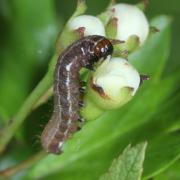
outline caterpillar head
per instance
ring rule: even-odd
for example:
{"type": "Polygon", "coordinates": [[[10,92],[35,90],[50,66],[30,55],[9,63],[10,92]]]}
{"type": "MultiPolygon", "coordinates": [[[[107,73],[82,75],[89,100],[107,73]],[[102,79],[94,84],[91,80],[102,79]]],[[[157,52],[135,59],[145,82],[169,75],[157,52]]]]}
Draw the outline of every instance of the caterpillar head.
{"type": "Polygon", "coordinates": [[[97,37],[95,43],[95,44],[93,49],[95,54],[98,59],[102,59],[100,58],[106,59],[109,54],[110,56],[113,52],[113,46],[111,42],[107,39],[104,37],[99,36],[97,41],[97,37]]]}

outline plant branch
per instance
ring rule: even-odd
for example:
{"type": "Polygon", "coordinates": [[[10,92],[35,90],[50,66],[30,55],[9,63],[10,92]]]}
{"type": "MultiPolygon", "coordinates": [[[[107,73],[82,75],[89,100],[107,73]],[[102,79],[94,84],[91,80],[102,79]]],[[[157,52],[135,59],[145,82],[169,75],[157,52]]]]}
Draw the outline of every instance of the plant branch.
{"type": "Polygon", "coordinates": [[[41,151],[36,154],[30,157],[21,163],[12,167],[8,168],[4,170],[0,171],[0,177],[7,178],[12,176],[17,173],[30,167],[35,163],[41,159],[45,156],[46,156],[46,153],[43,151],[41,151]]]}
{"type": "Polygon", "coordinates": [[[1,154],[4,150],[6,146],[17,130],[20,127],[24,120],[29,114],[32,111],[33,107],[36,103],[49,88],[51,87],[53,79],[54,65],[55,64],[57,59],[57,55],[54,55],[52,58],[50,66],[48,71],[44,77],[32,92],[22,106],[19,111],[15,116],[10,124],[5,127],[1,133],[1,137],[4,137],[0,139],[0,152],[1,154]]]}

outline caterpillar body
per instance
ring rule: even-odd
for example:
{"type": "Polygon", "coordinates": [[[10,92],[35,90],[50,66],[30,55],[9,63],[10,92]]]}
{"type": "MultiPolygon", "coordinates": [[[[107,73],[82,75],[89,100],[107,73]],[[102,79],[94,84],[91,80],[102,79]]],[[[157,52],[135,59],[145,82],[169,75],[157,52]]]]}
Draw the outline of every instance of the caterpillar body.
{"type": "Polygon", "coordinates": [[[41,144],[45,151],[55,154],[60,154],[63,143],[68,139],[70,135],[77,131],[78,125],[78,119],[80,119],[79,113],[80,89],[80,81],[79,72],[82,67],[85,67],[89,69],[93,68],[94,63],[103,58],[105,59],[107,56],[112,54],[113,50],[113,46],[111,41],[102,36],[95,35],[84,37],[77,41],[73,43],[63,51],[59,57],[55,68],[54,81],[54,110],[51,118],[48,123],[45,127],[42,133],[41,138],[41,144]]]}

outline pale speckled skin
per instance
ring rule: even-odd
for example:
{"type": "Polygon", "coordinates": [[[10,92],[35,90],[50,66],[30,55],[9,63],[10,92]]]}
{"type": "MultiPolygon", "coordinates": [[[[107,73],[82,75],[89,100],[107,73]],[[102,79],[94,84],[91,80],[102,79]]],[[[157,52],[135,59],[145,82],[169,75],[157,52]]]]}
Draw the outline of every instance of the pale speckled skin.
{"type": "Polygon", "coordinates": [[[113,52],[113,47],[109,40],[102,36],[95,35],[91,36],[87,36],[75,42],[62,52],[63,53],[59,56],[55,70],[54,83],[54,111],[50,120],[45,127],[41,136],[41,143],[45,151],[52,153],[57,154],[61,152],[61,148],[65,140],[69,138],[70,135],[77,131],[78,126],[77,122],[79,118],[79,108],[80,94],[79,89],[80,87],[79,72],[82,67],[87,67],[85,68],[91,69],[94,63],[103,57],[105,58],[113,52]]]}

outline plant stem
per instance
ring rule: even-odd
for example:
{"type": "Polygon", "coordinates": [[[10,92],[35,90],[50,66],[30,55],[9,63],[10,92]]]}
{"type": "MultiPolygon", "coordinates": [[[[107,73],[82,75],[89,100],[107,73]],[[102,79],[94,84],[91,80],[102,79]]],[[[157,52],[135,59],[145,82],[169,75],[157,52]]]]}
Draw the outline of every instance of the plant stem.
{"type": "Polygon", "coordinates": [[[35,163],[40,160],[45,156],[48,154],[43,151],[41,151],[36,154],[30,157],[21,163],[12,167],[8,168],[4,170],[0,171],[0,177],[4,178],[8,178],[21,171],[26,169],[30,167],[35,163]]]}
{"type": "Polygon", "coordinates": [[[85,118],[86,122],[87,121],[93,120],[99,117],[104,112],[103,109],[102,109],[98,107],[97,106],[97,105],[93,103],[92,99],[86,94],[84,98],[84,103],[85,103],[84,107],[82,107],[80,112],[82,117],[85,118]]]}
{"type": "Polygon", "coordinates": [[[37,109],[38,107],[47,102],[49,98],[53,95],[53,86],[51,86],[41,97],[34,105],[33,108],[33,110],[37,109]]]}
{"type": "Polygon", "coordinates": [[[13,119],[13,121],[9,125],[5,127],[1,133],[1,137],[4,137],[0,139],[0,152],[1,154],[6,147],[6,146],[17,130],[21,125],[25,119],[29,114],[33,108],[33,107],[36,103],[49,88],[51,87],[53,79],[54,65],[55,64],[57,59],[57,55],[54,55],[51,60],[50,66],[48,71],[44,77],[32,92],[22,106],[13,119]]]}

